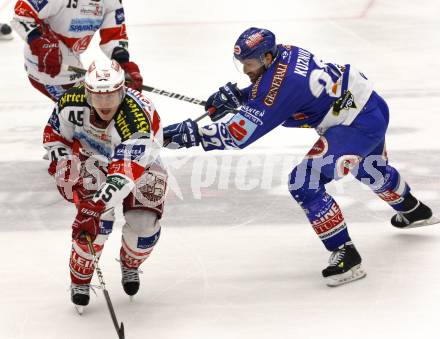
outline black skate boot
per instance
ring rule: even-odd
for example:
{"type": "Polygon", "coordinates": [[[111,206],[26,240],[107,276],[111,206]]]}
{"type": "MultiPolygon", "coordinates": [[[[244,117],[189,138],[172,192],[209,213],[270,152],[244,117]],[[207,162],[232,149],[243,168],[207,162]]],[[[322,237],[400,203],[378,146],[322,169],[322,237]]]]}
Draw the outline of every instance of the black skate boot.
{"type": "Polygon", "coordinates": [[[349,241],[339,247],[337,250],[333,251],[329,259],[329,266],[322,271],[323,278],[326,278],[327,285],[333,287],[365,277],[366,273],[361,266],[361,259],[360,255],[354,246],[351,241],[349,241]]]}
{"type": "Polygon", "coordinates": [[[122,281],[123,288],[126,294],[130,296],[130,299],[138,292],[140,284],[139,274],[139,270],[138,269],[130,268],[125,267],[121,262],[122,281]]]}
{"type": "Polygon", "coordinates": [[[440,222],[438,218],[434,217],[431,209],[413,196],[410,192],[403,203],[406,212],[400,212],[395,215],[391,218],[391,224],[396,227],[402,229],[412,228],[417,227],[431,225],[440,222]]]}
{"type": "Polygon", "coordinates": [[[74,304],[77,311],[80,315],[83,313],[84,306],[86,306],[89,304],[90,296],[90,285],[88,284],[76,284],[72,283],[71,286],[71,300],[73,304],[74,304]]]}
{"type": "Polygon", "coordinates": [[[1,24],[0,22],[0,40],[9,40],[13,38],[12,31],[11,27],[10,26],[6,24],[1,24]]]}

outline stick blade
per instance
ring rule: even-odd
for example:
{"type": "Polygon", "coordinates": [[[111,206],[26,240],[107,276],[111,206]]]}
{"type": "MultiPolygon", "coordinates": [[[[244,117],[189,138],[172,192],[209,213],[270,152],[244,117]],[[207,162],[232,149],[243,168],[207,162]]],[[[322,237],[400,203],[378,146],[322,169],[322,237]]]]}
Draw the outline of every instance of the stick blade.
{"type": "Polygon", "coordinates": [[[125,339],[125,336],[124,325],[122,321],[118,332],[119,338],[120,339],[125,339]]]}

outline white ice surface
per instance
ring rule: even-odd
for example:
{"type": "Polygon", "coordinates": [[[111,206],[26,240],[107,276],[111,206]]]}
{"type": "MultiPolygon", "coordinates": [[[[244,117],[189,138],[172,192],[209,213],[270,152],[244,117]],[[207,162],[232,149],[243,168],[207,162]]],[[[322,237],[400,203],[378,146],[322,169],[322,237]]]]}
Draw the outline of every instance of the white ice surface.
{"type": "MultiPolygon", "coordinates": [[[[131,304],[122,291],[118,264],[114,260],[119,251],[122,219],[118,220],[102,256],[101,265],[119,320],[125,323],[126,338],[193,339],[327,338],[331,339],[366,338],[438,338],[438,319],[440,312],[440,232],[437,226],[403,232],[393,229],[388,221],[393,212],[372,194],[350,179],[329,188],[345,212],[350,233],[364,260],[367,278],[339,288],[327,288],[319,274],[329,257],[300,209],[288,194],[284,179],[295,162],[278,160],[276,177],[269,187],[259,186],[257,190],[239,191],[237,177],[221,182],[221,169],[210,187],[200,189],[202,200],[187,197],[197,179],[192,173],[200,168],[187,161],[185,170],[172,172],[183,191],[184,201],[171,194],[164,216],[162,236],[152,256],[145,264],[140,293],[131,304]]],[[[204,99],[226,81],[237,81],[244,86],[247,80],[237,74],[231,61],[232,46],[237,36],[249,26],[264,26],[275,32],[280,42],[299,45],[330,61],[354,64],[368,75],[389,103],[391,118],[387,144],[391,161],[402,173],[418,196],[440,213],[439,137],[440,77],[440,2],[436,0],[396,0],[232,1],[210,1],[158,2],[125,0],[127,26],[132,57],[140,65],[146,84],[204,99]]],[[[25,338],[116,338],[102,293],[98,290],[82,318],[75,313],[69,299],[68,284],[69,229],[74,215],[73,207],[62,201],[45,171],[47,164],[42,158],[42,131],[53,105],[30,86],[23,69],[22,42],[17,36],[13,41],[0,41],[0,312],[0,339],[25,338]]],[[[171,163],[183,155],[202,155],[195,163],[201,166],[231,159],[234,172],[242,169],[243,159],[263,159],[269,155],[301,157],[317,139],[314,131],[279,128],[241,153],[221,152],[206,155],[197,149],[164,152],[164,157],[171,163]]],[[[202,114],[203,108],[150,94],[165,125],[202,114]]],[[[1,0],[0,5],[0,22],[10,21],[14,1],[1,0]]],[[[84,56],[85,65],[100,52],[95,39],[93,46],[84,56]]],[[[259,176],[259,167],[248,171],[259,176]]]]}

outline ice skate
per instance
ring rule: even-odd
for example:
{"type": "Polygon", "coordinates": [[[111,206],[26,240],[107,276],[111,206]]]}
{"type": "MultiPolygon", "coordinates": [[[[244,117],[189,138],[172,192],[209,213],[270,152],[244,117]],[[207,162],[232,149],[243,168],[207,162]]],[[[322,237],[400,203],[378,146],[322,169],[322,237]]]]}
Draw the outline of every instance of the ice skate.
{"type": "Polygon", "coordinates": [[[5,24],[0,24],[0,40],[10,40],[13,38],[12,31],[11,27],[9,25],[5,24]]]}
{"type": "Polygon", "coordinates": [[[139,270],[135,268],[128,268],[124,266],[122,262],[121,261],[121,266],[122,278],[121,283],[122,281],[123,288],[125,292],[130,298],[130,300],[133,300],[133,296],[138,292],[140,284],[139,274],[139,270]]]}
{"type": "Polygon", "coordinates": [[[413,208],[405,212],[400,212],[395,215],[391,218],[391,223],[394,227],[402,229],[406,229],[418,227],[431,225],[435,224],[440,223],[440,219],[434,216],[431,209],[420,201],[419,201],[411,195],[405,199],[410,199],[413,204],[413,208]]]}
{"type": "Polygon", "coordinates": [[[88,284],[76,284],[72,283],[71,286],[71,300],[72,302],[75,306],[75,308],[79,315],[83,315],[82,314],[84,310],[84,307],[88,305],[90,298],[90,285],[88,284]]]}
{"type": "Polygon", "coordinates": [[[327,286],[334,287],[356,280],[360,279],[366,276],[366,273],[361,266],[361,258],[358,252],[352,243],[353,242],[348,242],[336,249],[338,250],[333,251],[329,259],[329,266],[322,271],[322,274],[326,281],[327,286]]]}

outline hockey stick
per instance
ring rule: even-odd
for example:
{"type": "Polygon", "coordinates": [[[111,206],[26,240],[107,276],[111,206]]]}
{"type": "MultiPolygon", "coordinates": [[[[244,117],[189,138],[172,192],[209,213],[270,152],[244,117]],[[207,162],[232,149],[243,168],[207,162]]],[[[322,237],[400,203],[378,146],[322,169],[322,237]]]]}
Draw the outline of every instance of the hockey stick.
{"type": "MultiPolygon", "coordinates": [[[[93,262],[98,278],[100,284],[100,288],[101,288],[105,297],[108,308],[116,331],[119,339],[125,339],[124,325],[121,321],[120,327],[119,327],[117,318],[111,301],[110,296],[105,286],[105,283],[102,272],[98,264],[99,258],[97,257],[89,234],[85,232],[85,236],[90,251],[93,256],[93,262]]],[[[76,191],[73,192],[73,197],[75,205],[78,206],[80,201],[79,197],[76,191]]]]}
{"type": "Polygon", "coordinates": [[[120,327],[119,327],[117,318],[111,301],[110,296],[106,288],[102,272],[98,264],[98,259],[94,250],[92,242],[89,234],[85,234],[89,249],[93,256],[93,261],[100,285],[106,300],[107,304],[113,323],[119,339],[125,339],[124,326],[122,321],[120,327]]]}
{"type": "MultiPolygon", "coordinates": [[[[173,98],[178,100],[187,102],[203,106],[205,106],[206,102],[206,101],[201,100],[173,92],[166,91],[164,90],[149,86],[143,85],[142,90],[156,94],[173,98]]],[[[67,66],[67,65],[62,67],[68,71],[76,73],[79,75],[85,75],[86,72],[87,71],[79,67],[69,65],[67,66]]],[[[127,76],[126,80],[130,80],[127,76]]]]}

